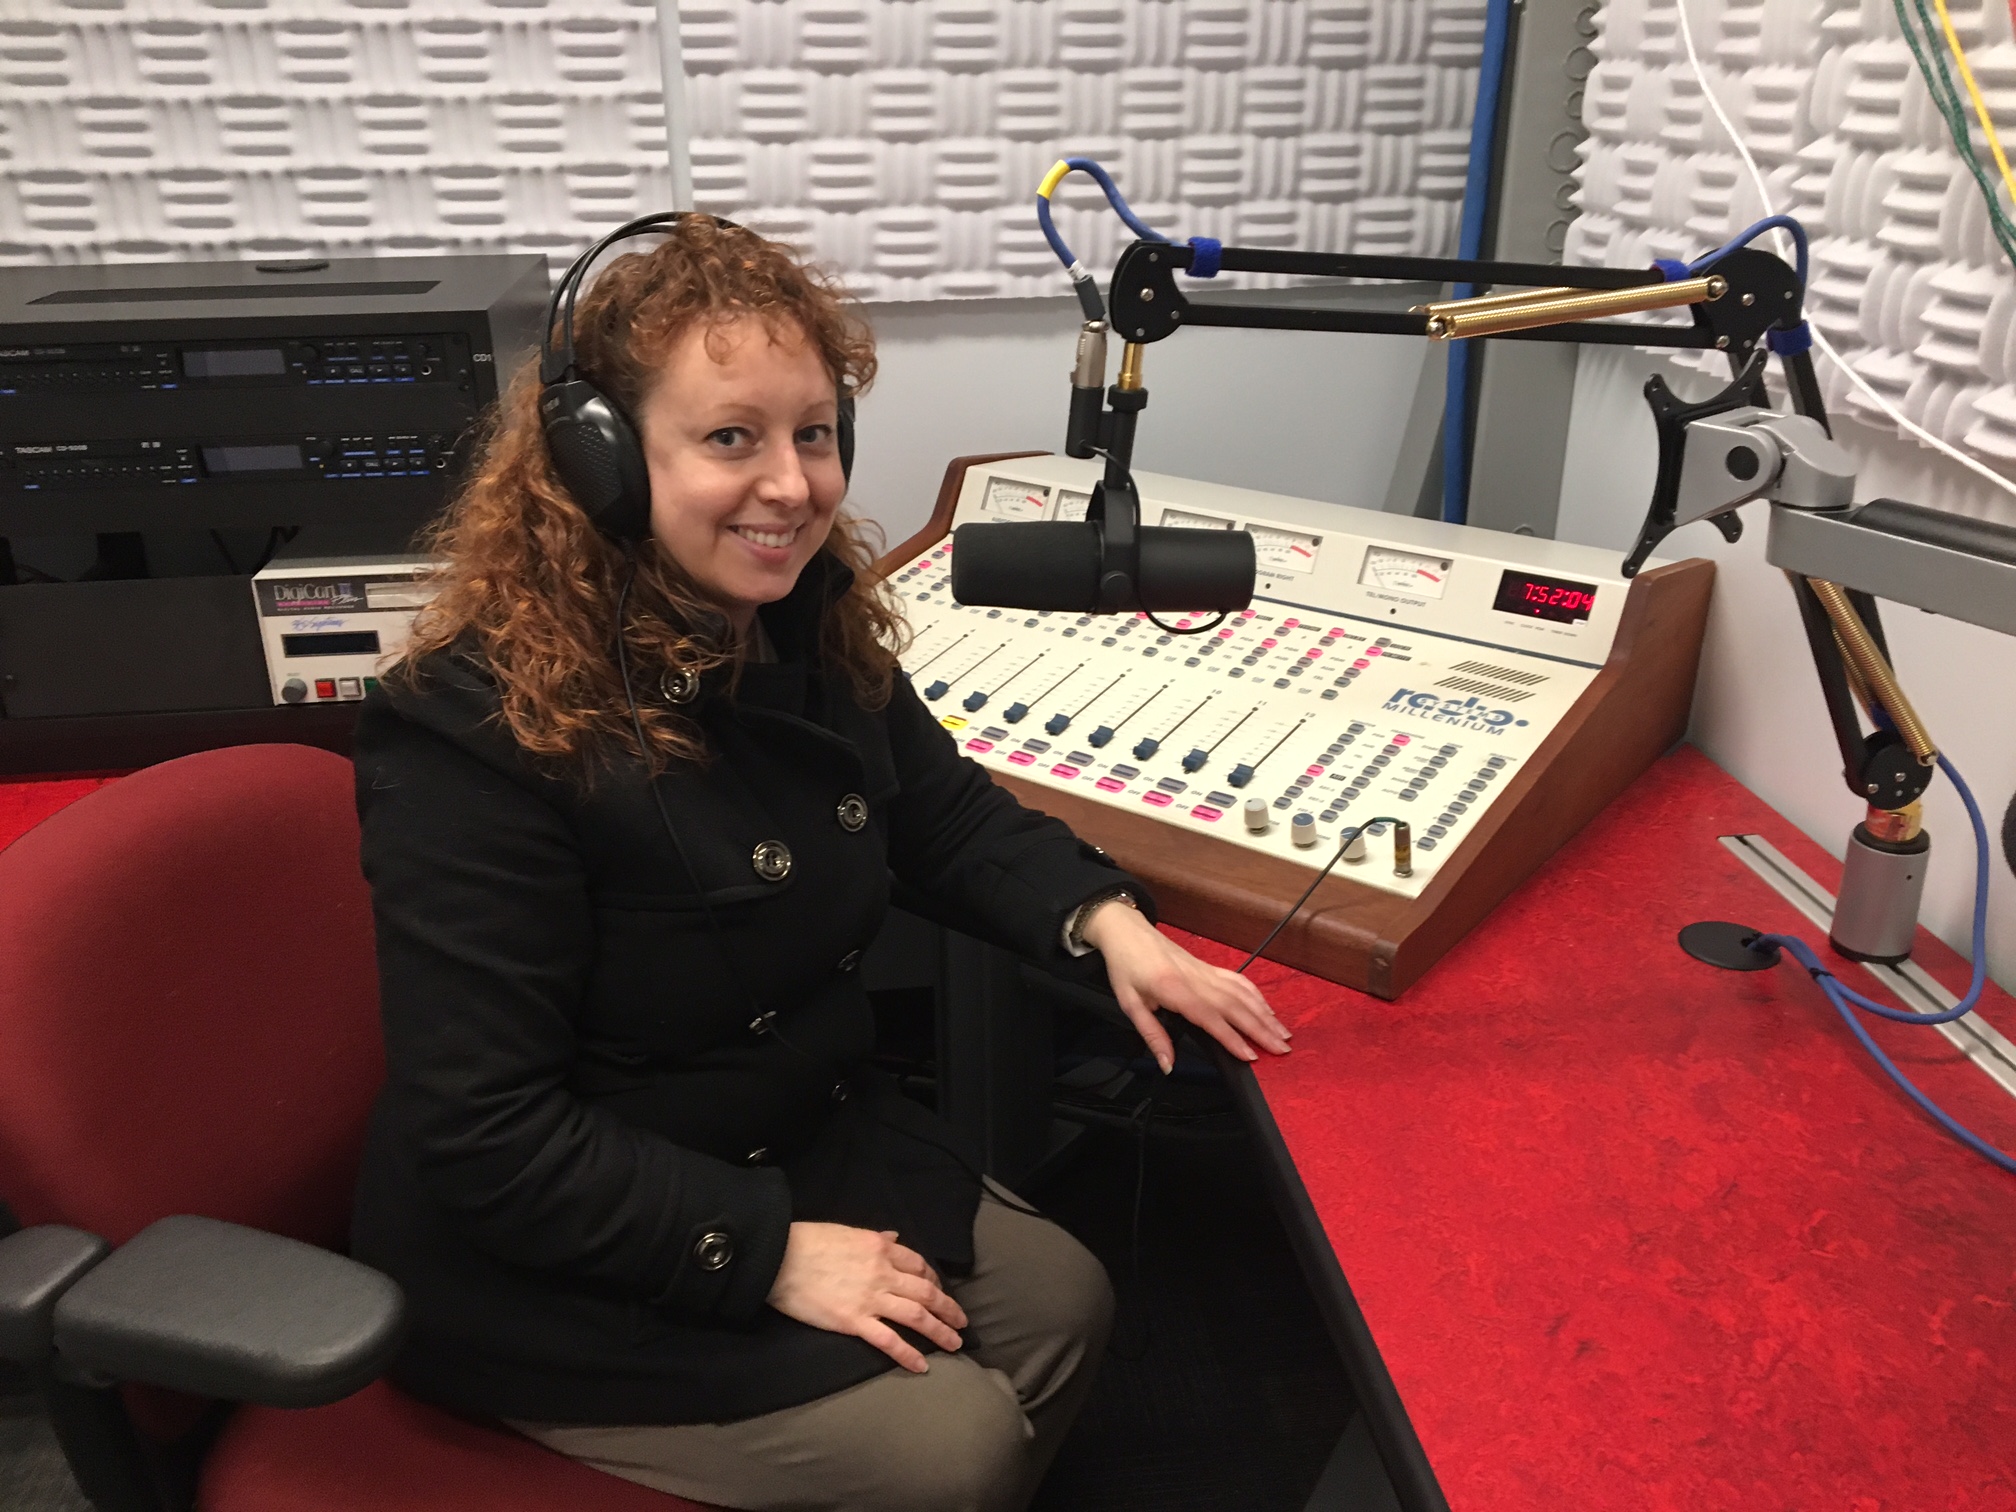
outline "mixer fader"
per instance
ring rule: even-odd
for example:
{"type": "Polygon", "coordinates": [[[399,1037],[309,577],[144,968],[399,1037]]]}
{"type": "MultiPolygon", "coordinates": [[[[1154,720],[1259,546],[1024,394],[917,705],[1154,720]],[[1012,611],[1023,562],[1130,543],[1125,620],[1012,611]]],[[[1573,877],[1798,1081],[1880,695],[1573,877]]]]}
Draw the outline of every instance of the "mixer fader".
{"type": "MultiPolygon", "coordinates": [[[[1385,975],[1326,956],[1319,936],[1397,919],[1394,907],[1365,908],[1367,889],[1416,916],[1441,908],[1470,861],[1486,853],[1516,810],[1623,686],[1638,732],[1605,743],[1636,773],[1683,729],[1710,573],[1706,563],[1649,571],[1634,586],[1608,554],[1575,546],[1148,474],[1136,475],[1148,524],[1252,531],[1259,573],[1253,607],[1211,625],[1209,616],[1096,616],[958,605],[950,596],[951,526],[970,520],[1081,518],[1099,465],[1040,455],[954,468],[934,527],[883,564],[913,632],[902,664],[923,699],[968,753],[1034,804],[1058,812],[1150,879],[1167,908],[1168,879],[1143,870],[1143,850],[1214,876],[1276,880],[1289,901],[1334,854],[1340,833],[1371,820],[1363,859],[1347,859],[1314,902],[1297,963],[1361,985],[1398,991],[1390,938],[1385,975]],[[1654,683],[1641,650],[1635,684],[1619,649],[1628,600],[1642,617],[1675,573],[1690,584],[1676,629],[1690,637],[1654,683]],[[1410,870],[1397,875],[1385,820],[1406,820],[1414,841],[1410,870]]],[[[1259,922],[1265,902],[1231,906],[1221,886],[1212,918],[1187,922],[1232,940],[1226,909],[1259,922]]],[[[1566,835],[1513,866],[1502,893],[1566,835]]],[[[1185,880],[1183,894],[1201,903],[1212,884],[1185,880]]],[[[1547,806],[1561,812],[1593,813],[1586,800],[1547,806]]]]}

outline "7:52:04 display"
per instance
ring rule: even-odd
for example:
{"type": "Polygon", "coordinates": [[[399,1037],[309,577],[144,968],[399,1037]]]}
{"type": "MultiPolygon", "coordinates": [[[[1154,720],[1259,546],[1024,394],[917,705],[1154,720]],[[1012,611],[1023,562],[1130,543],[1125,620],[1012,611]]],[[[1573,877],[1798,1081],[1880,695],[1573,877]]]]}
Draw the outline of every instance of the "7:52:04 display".
{"type": "Polygon", "coordinates": [[[1503,572],[1493,606],[1495,610],[1562,623],[1574,623],[1586,620],[1593,608],[1596,585],[1552,578],[1509,569],[1503,572]]]}

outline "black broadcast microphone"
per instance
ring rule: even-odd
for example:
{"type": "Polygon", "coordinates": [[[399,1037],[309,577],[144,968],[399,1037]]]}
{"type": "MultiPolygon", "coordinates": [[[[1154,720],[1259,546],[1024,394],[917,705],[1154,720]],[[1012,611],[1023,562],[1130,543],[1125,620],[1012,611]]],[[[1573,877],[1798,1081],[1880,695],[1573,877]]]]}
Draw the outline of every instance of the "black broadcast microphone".
{"type": "Polygon", "coordinates": [[[1094,613],[1224,612],[1249,607],[1255,586],[1256,558],[1252,536],[1246,531],[1141,526],[1138,494],[1127,466],[1136,418],[1147,394],[1139,385],[1138,347],[1129,346],[1119,385],[1110,391],[1111,412],[1101,415],[1095,400],[1104,371],[1104,326],[1089,321],[1080,338],[1066,451],[1085,458],[1101,449],[1107,458],[1105,478],[1095,487],[1084,522],[966,523],[954,532],[951,596],[963,605],[1094,613]]]}

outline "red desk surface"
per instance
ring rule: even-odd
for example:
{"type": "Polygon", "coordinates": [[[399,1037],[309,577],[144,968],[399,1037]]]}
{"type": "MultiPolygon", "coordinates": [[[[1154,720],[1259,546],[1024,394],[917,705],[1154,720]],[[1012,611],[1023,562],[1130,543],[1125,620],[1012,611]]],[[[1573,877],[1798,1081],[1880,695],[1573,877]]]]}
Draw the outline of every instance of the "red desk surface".
{"type": "Polygon", "coordinates": [[[0,848],[87,793],[116,779],[116,773],[65,777],[0,779],[0,848]]]}
{"type": "MultiPolygon", "coordinates": [[[[1253,973],[1295,1035],[1295,1053],[1256,1068],[1262,1092],[1454,1512],[1684,1508],[1694,1512],[2005,1512],[2016,1507],[2016,1181],[1951,1140],[1891,1086],[1805,973],[1789,963],[1751,975],[1719,971],[1684,956],[1674,936],[1696,919],[1732,919],[1818,940],[1819,932],[1716,841],[1724,833],[1759,832],[1830,889],[1840,866],[1691,747],[1660,762],[1395,1004],[1261,962],[1253,973]]],[[[1932,1028],[1875,1024],[1877,1040],[1948,1111],[2004,1149],[2016,1150],[2016,1103],[1932,1028]]],[[[1921,930],[1917,960],[1951,988],[1965,987],[1960,959],[1921,930]]],[[[1968,836],[1940,834],[1935,865],[1972,865],[1968,836]]],[[[2016,1032],[2010,999],[1996,993],[1984,1017],[2016,1032]]],[[[1842,978],[1867,993],[1873,979],[1843,960],[1842,978]]],[[[1196,940],[1206,957],[1236,965],[1239,954],[1196,940]]]]}

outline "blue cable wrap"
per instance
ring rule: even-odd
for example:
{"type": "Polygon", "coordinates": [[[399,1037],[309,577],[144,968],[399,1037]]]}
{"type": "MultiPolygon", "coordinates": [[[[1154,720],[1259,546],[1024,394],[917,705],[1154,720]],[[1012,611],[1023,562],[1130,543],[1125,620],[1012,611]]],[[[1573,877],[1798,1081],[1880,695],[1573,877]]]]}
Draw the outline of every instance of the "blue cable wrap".
{"type": "Polygon", "coordinates": [[[1769,349],[1782,357],[1796,355],[1809,351],[1814,345],[1813,335],[1807,322],[1803,320],[1790,329],[1772,329],[1765,334],[1769,349]]]}
{"type": "Polygon", "coordinates": [[[1222,254],[1222,242],[1210,237],[1197,236],[1187,239],[1194,255],[1187,275],[1194,278],[1213,278],[1219,273],[1222,254]]]}
{"type": "Polygon", "coordinates": [[[1666,282],[1675,282],[1690,276],[1688,265],[1677,259],[1654,259],[1652,267],[1661,273],[1666,282]]]}
{"type": "MultiPolygon", "coordinates": [[[[1488,0],[1479,74],[1478,93],[1473,117],[1457,256],[1473,261],[1481,256],[1490,185],[1500,93],[1509,48],[1512,0],[1488,0]]],[[[1472,369],[1471,341],[1459,340],[1449,343],[1443,431],[1443,521],[1462,524],[1468,516],[1470,376],[1472,369]]],[[[1475,297],[1475,285],[1459,284],[1452,288],[1452,299],[1475,297]]]]}
{"type": "Polygon", "coordinates": [[[1775,945],[1787,951],[1807,971],[1868,1052],[1896,1085],[1952,1136],[2000,1168],[2016,1174],[2016,1159],[1990,1145],[1949,1115],[1911,1081],[1880,1048],[1858,1017],[1856,1008],[1895,1022],[1925,1026],[1951,1023],[1974,1010],[1987,982],[1987,919],[1991,865],[1991,850],[1986,824],[1973,794],[1953,764],[1942,754],[1937,763],[1962,798],[1976,842],[1977,862],[1971,938],[1972,970],[1969,988],[1952,1009],[1930,1015],[1892,1008],[1854,991],[1828,970],[1810,945],[1794,936],[1761,933],[1752,945],[1775,945]]]}
{"type": "Polygon", "coordinates": [[[1687,265],[1687,276],[1695,276],[1727,254],[1745,246],[1768,230],[1783,229],[1792,237],[1795,249],[1795,270],[1802,293],[1807,284],[1809,263],[1807,234],[1802,224],[1793,217],[1785,215],[1772,215],[1754,223],[1722,246],[1687,265]]]}

